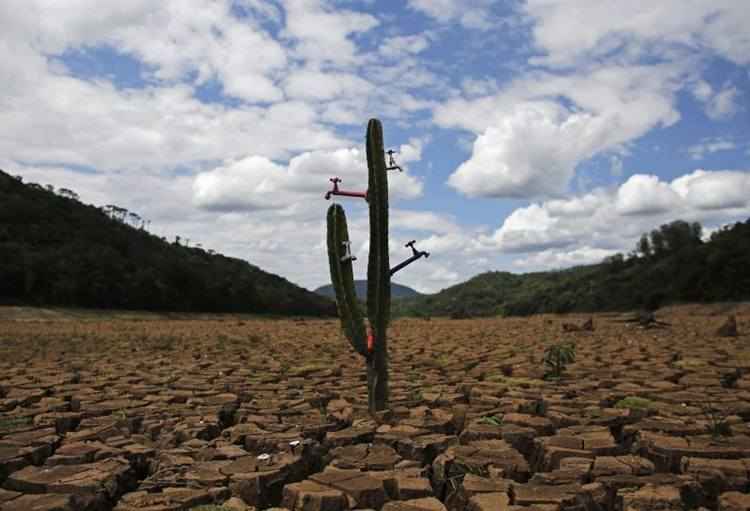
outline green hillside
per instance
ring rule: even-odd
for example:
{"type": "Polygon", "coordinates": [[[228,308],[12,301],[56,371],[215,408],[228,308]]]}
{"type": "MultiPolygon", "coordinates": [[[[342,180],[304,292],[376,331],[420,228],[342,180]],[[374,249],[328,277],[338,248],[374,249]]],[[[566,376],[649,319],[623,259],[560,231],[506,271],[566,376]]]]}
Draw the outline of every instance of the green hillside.
{"type": "Polygon", "coordinates": [[[750,220],[732,225],[713,233],[708,241],[701,241],[701,225],[678,221],[664,225],[645,234],[634,251],[627,256],[617,254],[596,265],[574,267],[566,270],[519,274],[503,272],[488,272],[434,294],[395,302],[395,313],[405,315],[467,317],[497,315],[524,315],[549,312],[558,313],[632,310],[639,308],[653,308],[666,303],[733,301],[750,300],[750,220]]]}
{"type": "Polygon", "coordinates": [[[278,276],[266,272],[244,261],[183,244],[168,242],[147,232],[140,217],[115,206],[100,208],[80,203],[73,191],[62,189],[56,191],[33,184],[26,184],[0,170],[0,304],[45,305],[165,311],[237,312],[329,316],[336,315],[334,302],[297,286],[278,276]]]}

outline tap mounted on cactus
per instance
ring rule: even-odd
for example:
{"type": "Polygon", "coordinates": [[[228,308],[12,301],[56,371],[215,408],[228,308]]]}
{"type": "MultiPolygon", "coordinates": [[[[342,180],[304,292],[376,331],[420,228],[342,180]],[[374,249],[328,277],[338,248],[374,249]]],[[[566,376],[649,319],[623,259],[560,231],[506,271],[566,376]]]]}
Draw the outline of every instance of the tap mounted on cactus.
{"type": "Polygon", "coordinates": [[[330,272],[343,331],[355,351],[365,358],[367,369],[368,405],[371,412],[383,410],[389,405],[387,332],[390,315],[391,287],[391,274],[429,253],[414,251],[414,255],[391,270],[389,260],[388,202],[388,170],[403,170],[393,161],[393,151],[389,152],[389,165],[386,166],[382,126],[379,120],[371,119],[367,125],[366,148],[368,175],[368,189],[364,192],[343,191],[338,188],[339,178],[332,178],[333,189],[326,193],[326,199],[336,196],[341,196],[366,199],[369,208],[370,238],[367,278],[367,310],[368,328],[359,306],[354,284],[351,247],[345,212],[341,205],[334,203],[329,207],[327,215],[327,241],[330,272]]]}

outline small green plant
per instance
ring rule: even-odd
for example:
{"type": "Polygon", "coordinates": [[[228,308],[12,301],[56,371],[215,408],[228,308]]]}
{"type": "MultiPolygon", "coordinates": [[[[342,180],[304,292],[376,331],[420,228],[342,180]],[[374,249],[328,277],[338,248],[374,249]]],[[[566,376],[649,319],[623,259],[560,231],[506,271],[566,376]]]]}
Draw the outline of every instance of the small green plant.
{"type": "Polygon", "coordinates": [[[575,361],[575,354],[576,348],[574,343],[555,343],[546,348],[544,354],[545,379],[554,378],[560,378],[565,370],[567,365],[575,361]]]}
{"type": "Polygon", "coordinates": [[[112,413],[112,417],[118,422],[125,422],[127,419],[127,414],[125,410],[121,409],[112,413]]]}
{"type": "Polygon", "coordinates": [[[646,410],[650,409],[654,406],[652,401],[644,398],[637,397],[631,396],[632,397],[627,397],[617,402],[613,407],[620,409],[625,409],[646,410]]]}
{"type": "Polygon", "coordinates": [[[699,404],[702,413],[707,423],[706,427],[708,431],[714,439],[719,439],[720,437],[732,435],[730,424],[727,420],[729,414],[726,410],[719,407],[711,400],[707,400],[699,404]]]}
{"type": "Polygon", "coordinates": [[[417,388],[414,388],[409,391],[408,398],[408,400],[411,401],[421,402],[423,399],[423,395],[421,390],[417,388]]]}
{"type": "Polygon", "coordinates": [[[478,422],[478,424],[488,425],[495,426],[499,426],[503,425],[501,419],[496,416],[488,416],[481,418],[478,422]]]}

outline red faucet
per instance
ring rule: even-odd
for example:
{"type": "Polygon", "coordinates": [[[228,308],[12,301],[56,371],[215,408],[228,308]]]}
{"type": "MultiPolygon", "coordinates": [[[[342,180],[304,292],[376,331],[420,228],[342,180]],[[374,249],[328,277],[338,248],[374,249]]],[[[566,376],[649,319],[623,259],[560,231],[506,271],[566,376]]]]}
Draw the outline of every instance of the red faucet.
{"type": "Polygon", "coordinates": [[[325,199],[328,200],[333,196],[342,196],[358,198],[364,198],[367,202],[367,192],[357,192],[341,190],[338,187],[338,183],[342,181],[339,177],[336,177],[328,179],[333,183],[333,188],[325,194],[325,199]]]}

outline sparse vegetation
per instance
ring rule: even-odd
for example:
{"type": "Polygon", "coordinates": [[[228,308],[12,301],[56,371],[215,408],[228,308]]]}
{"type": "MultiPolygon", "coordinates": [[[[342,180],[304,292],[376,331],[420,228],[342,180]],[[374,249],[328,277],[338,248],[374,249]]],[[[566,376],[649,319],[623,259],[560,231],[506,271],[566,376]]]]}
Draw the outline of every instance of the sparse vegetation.
{"type": "Polygon", "coordinates": [[[647,410],[651,409],[654,405],[652,401],[647,399],[634,396],[624,398],[616,403],[613,407],[620,409],[647,410]]]}
{"type": "Polygon", "coordinates": [[[727,420],[729,413],[727,409],[718,405],[717,403],[709,399],[698,404],[698,405],[707,423],[706,427],[708,431],[715,440],[732,434],[730,425],[727,420]]]}
{"type": "Polygon", "coordinates": [[[501,426],[503,421],[499,418],[495,416],[486,416],[478,420],[478,423],[481,424],[495,426],[501,426]]]}
{"type": "Polygon", "coordinates": [[[575,362],[576,345],[570,342],[566,343],[558,342],[546,348],[544,354],[545,379],[554,378],[560,378],[563,374],[568,364],[575,362]]]}

